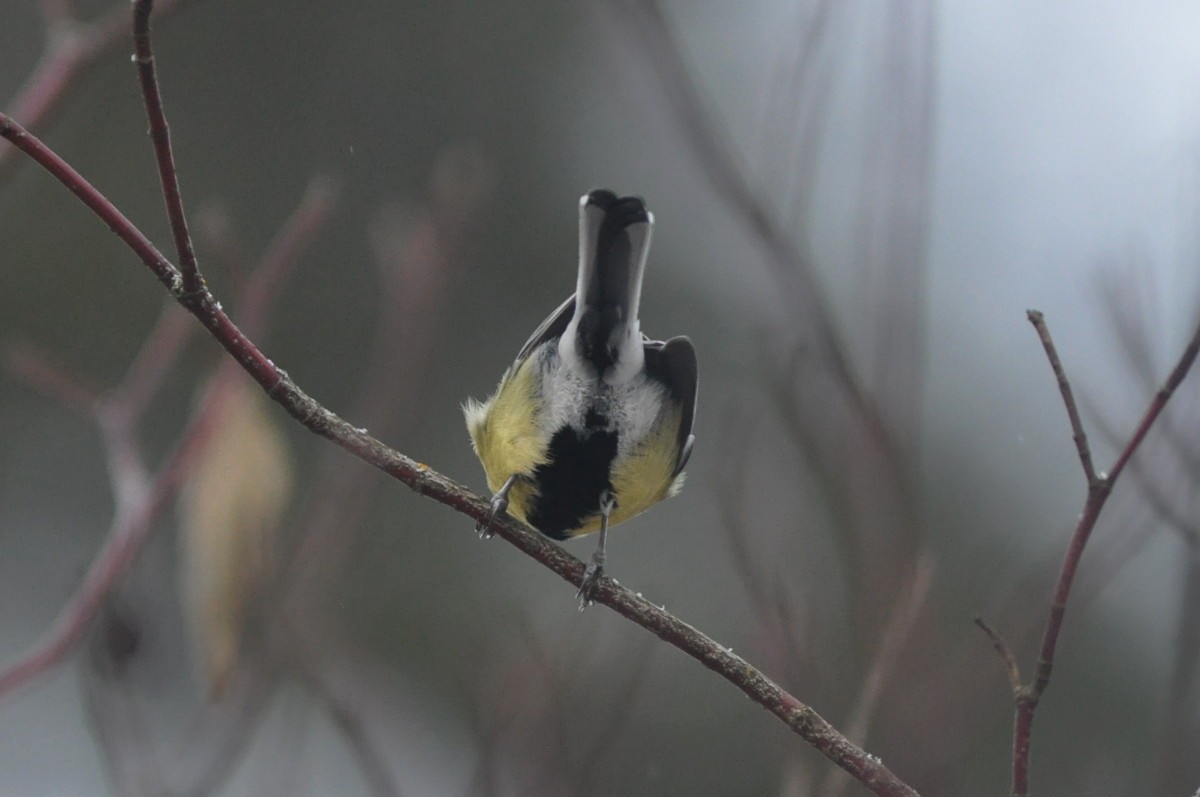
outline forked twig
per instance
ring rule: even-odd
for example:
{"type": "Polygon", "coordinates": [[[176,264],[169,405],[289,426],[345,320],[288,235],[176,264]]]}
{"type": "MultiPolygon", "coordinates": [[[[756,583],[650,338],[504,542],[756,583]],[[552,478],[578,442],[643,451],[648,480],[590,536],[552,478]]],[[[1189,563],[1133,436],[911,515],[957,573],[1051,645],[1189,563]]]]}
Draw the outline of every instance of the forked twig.
{"type": "Polygon", "coordinates": [[[1014,682],[1015,704],[1012,773],[1012,796],[1023,797],[1028,794],[1028,772],[1033,721],[1037,706],[1049,683],[1068,601],[1082,555],[1115,483],[1178,387],[1189,372],[1200,350],[1200,324],[1196,329],[1172,371],[1153,397],[1135,429],[1108,473],[1094,473],[1085,435],[1073,394],[1042,314],[1032,309],[1027,315],[1037,331],[1056,377],[1070,420],[1079,456],[1088,480],[1088,495],[1067,548],[1055,588],[1032,680],[1026,684],[1017,679],[1015,659],[996,633],[980,622],[1004,659],[1014,682]]]}

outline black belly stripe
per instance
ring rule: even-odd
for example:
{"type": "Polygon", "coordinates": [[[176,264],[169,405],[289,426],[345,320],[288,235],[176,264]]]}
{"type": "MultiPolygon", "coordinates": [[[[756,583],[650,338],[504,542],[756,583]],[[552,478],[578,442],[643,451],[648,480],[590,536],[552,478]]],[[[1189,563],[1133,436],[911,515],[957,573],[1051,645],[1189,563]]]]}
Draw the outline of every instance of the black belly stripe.
{"type": "Polygon", "coordinates": [[[611,489],[610,477],[611,465],[616,456],[618,436],[616,432],[591,429],[582,432],[565,426],[553,435],[549,448],[549,461],[535,470],[533,477],[537,490],[532,510],[526,515],[529,523],[545,535],[558,540],[567,538],[589,517],[599,513],[601,493],[611,489]]]}

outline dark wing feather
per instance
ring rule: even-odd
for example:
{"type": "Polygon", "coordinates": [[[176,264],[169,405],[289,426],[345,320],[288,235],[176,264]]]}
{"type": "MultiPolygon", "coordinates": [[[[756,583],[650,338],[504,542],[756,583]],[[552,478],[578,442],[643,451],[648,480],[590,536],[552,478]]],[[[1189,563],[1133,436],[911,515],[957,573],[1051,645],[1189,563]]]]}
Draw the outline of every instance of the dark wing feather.
{"type": "Polygon", "coordinates": [[[515,362],[520,362],[526,359],[534,349],[546,341],[561,336],[567,328],[574,313],[575,305],[575,296],[573,293],[568,299],[546,318],[532,334],[517,356],[515,362]]]}
{"type": "Polygon", "coordinates": [[[646,367],[648,375],[665,385],[671,397],[682,404],[682,417],[678,437],[679,453],[674,475],[682,471],[690,456],[694,440],[693,427],[698,386],[697,362],[694,348],[687,337],[675,337],[665,342],[645,340],[644,345],[646,367]]]}

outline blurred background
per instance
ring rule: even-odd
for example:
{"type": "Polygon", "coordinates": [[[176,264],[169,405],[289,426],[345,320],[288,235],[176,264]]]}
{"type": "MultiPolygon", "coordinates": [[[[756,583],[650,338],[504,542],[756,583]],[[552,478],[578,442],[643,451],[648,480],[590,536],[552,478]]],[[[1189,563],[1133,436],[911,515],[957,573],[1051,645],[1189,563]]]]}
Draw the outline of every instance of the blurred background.
{"type": "MultiPolygon", "coordinates": [[[[217,297],[309,394],[403,452],[481,491],[486,487],[461,420],[461,401],[488,395],[531,330],[574,288],[578,195],[595,185],[644,196],[658,219],[643,298],[643,329],[655,337],[689,334],[701,359],[698,437],[684,493],[613,531],[608,571],[621,582],[736,650],[884,761],[923,794],[1007,793],[1012,705],[1004,668],[972,617],[985,616],[1031,671],[1057,568],[1086,493],[1062,402],[1025,309],[1043,310],[1083,406],[1099,469],[1109,465],[1197,321],[1200,10],[1185,4],[838,2],[353,3],[179,0],[154,21],[159,71],[200,263],[217,297]]],[[[468,519],[411,493],[302,429],[222,366],[219,348],[169,308],[148,271],[60,185],[4,148],[0,179],[0,668],[12,667],[54,626],[79,632],[59,666],[38,665],[0,696],[0,795],[510,795],[865,794],[726,682],[601,606],[578,614],[571,587],[498,540],[479,542],[468,519]],[[98,556],[138,549],[137,559],[84,623],[58,622],[98,556]],[[147,513],[147,498],[180,495],[147,513]]],[[[1085,556],[1033,740],[1033,784],[1038,793],[1191,795],[1200,784],[1200,727],[1197,395],[1193,377],[1119,484],[1085,556]]],[[[0,98],[169,253],[172,249],[123,20],[125,3],[12,0],[0,26],[0,98]]],[[[567,544],[586,557],[594,540],[567,544]]]]}

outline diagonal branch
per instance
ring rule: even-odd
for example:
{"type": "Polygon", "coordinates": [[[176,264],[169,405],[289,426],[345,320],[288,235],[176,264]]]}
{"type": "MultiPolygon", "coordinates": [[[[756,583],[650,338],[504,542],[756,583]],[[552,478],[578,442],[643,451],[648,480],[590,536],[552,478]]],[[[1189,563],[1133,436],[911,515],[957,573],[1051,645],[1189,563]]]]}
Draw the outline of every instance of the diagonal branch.
{"type": "MultiPolygon", "coordinates": [[[[197,291],[186,291],[179,271],[113,204],[49,148],[4,114],[0,114],[0,133],[59,180],[118,235],[182,305],[199,320],[209,332],[281,407],[307,428],[415,490],[481,523],[491,517],[490,503],[422,463],[393,450],[314,401],[279,368],[233,323],[203,283],[197,291]]],[[[916,797],[917,793],[872,755],[848,740],[812,708],[787,692],[743,659],[686,623],[606,577],[598,581],[593,598],[672,645],[722,677],[781,720],[790,729],[880,797],[916,797]]],[[[511,517],[493,525],[497,535],[574,586],[580,585],[585,567],[578,559],[511,517]]]]}

